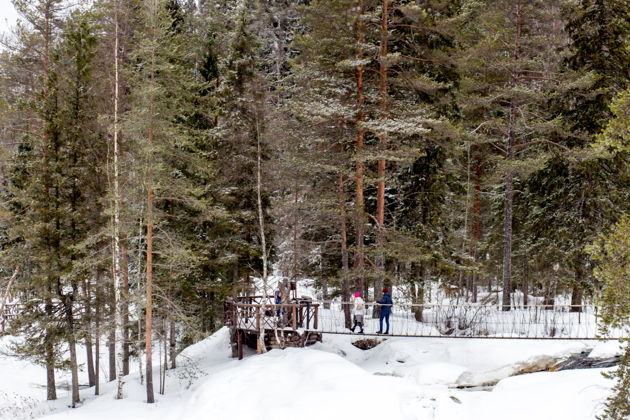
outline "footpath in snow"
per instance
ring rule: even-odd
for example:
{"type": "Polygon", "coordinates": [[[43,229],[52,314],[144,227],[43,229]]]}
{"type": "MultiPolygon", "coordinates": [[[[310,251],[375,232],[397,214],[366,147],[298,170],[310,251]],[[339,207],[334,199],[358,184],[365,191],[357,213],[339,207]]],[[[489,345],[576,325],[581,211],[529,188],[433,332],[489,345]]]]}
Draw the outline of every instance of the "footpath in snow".
{"type": "Polygon", "coordinates": [[[44,369],[6,355],[0,356],[0,419],[9,420],[43,417],[47,420],[74,419],[96,420],[219,419],[299,419],[303,420],[346,419],[385,419],[397,420],[428,419],[451,420],[521,420],[592,420],[600,411],[613,383],[600,375],[605,369],[586,369],[513,375],[524,367],[596,348],[591,353],[603,358],[618,352],[618,342],[602,343],[590,341],[444,339],[434,338],[390,338],[370,350],[360,350],[351,344],[361,337],[324,335],[324,342],[305,349],[274,350],[264,355],[249,355],[242,361],[231,359],[227,328],[223,328],[212,336],[188,348],[178,356],[178,368],[167,372],[166,395],[157,394],[158,370],[154,373],[157,403],[150,405],[144,403],[145,392],[137,371],[126,378],[126,399],[113,400],[115,383],[101,384],[102,396],[94,397],[92,389],[81,389],[82,407],[75,409],[68,409],[69,391],[60,390],[58,402],[45,403],[44,369]]]}

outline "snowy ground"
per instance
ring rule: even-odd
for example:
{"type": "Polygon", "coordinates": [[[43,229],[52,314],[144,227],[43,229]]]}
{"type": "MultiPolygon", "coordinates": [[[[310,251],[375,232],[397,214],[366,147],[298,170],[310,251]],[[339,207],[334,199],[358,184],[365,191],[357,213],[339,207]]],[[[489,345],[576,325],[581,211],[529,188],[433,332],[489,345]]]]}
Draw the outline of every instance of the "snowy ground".
{"type": "MultiPolygon", "coordinates": [[[[590,349],[600,358],[619,352],[617,342],[572,341],[500,340],[418,338],[391,338],[369,351],[358,350],[351,343],[360,337],[325,335],[324,342],[306,349],[274,350],[262,356],[250,354],[242,361],[231,359],[227,330],[222,329],[211,337],[186,349],[178,358],[179,368],[168,372],[165,395],[157,394],[158,370],[155,374],[157,404],[148,405],[143,402],[145,394],[136,372],[127,377],[126,400],[113,400],[114,383],[102,385],[102,396],[94,397],[92,389],[81,389],[83,405],[76,409],[68,409],[69,391],[59,390],[59,402],[45,403],[45,372],[43,368],[6,356],[0,356],[0,418],[6,420],[43,417],[48,420],[74,419],[106,420],[207,419],[326,419],[347,418],[407,420],[416,419],[464,420],[473,419],[492,419],[580,420],[593,419],[600,410],[612,384],[601,375],[602,369],[536,373],[510,376],[527,364],[544,362],[548,359],[590,349]],[[458,385],[477,386],[467,390],[454,388],[458,385]]],[[[0,339],[0,348],[11,338],[0,339]]]]}

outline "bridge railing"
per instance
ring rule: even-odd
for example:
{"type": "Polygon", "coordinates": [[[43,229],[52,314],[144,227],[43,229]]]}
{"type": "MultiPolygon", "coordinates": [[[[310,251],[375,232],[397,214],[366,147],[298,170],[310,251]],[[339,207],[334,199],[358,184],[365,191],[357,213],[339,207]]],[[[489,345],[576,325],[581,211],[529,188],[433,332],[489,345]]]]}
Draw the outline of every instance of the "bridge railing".
{"type": "MultiPolygon", "coordinates": [[[[410,336],[443,337],[523,338],[558,338],[589,339],[596,338],[599,332],[597,308],[591,305],[572,306],[568,305],[530,305],[513,308],[509,311],[503,311],[496,304],[490,305],[468,303],[450,304],[395,304],[391,308],[389,333],[393,335],[410,336]]],[[[344,321],[343,306],[348,304],[351,309],[353,304],[333,301],[324,303],[328,309],[322,309],[320,316],[320,328],[322,332],[337,333],[349,333],[344,321]]],[[[380,305],[368,302],[364,330],[366,334],[375,333],[380,330],[379,318],[375,314],[375,308],[380,305]]],[[[619,329],[610,331],[607,335],[612,338],[627,337],[627,332],[619,329]]],[[[383,329],[387,328],[384,321],[383,329]]]]}
{"type": "MultiPolygon", "coordinates": [[[[391,309],[389,334],[403,336],[444,337],[521,338],[547,338],[592,339],[598,337],[599,330],[597,308],[591,305],[531,305],[513,308],[509,311],[502,311],[498,305],[465,303],[455,304],[415,304],[395,303],[391,309]]],[[[352,303],[348,302],[331,301],[315,303],[307,302],[271,305],[268,299],[249,300],[254,303],[233,303],[232,323],[240,329],[258,331],[263,327],[267,329],[283,328],[296,329],[303,328],[328,333],[351,333],[345,326],[344,306],[352,307],[352,303]]],[[[367,312],[364,322],[364,333],[374,334],[381,329],[376,309],[380,304],[366,303],[367,312]]],[[[626,337],[628,333],[622,330],[611,330],[606,337],[617,338],[626,337]]],[[[382,329],[386,329],[385,321],[382,329]]]]}

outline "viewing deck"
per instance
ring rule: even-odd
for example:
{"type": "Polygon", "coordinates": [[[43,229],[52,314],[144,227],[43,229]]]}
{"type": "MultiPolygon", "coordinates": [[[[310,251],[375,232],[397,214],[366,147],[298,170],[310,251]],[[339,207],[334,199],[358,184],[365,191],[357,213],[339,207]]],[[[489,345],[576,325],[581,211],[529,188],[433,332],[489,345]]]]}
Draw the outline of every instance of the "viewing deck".
{"type": "Polygon", "coordinates": [[[232,339],[238,357],[242,358],[244,344],[252,348],[257,348],[259,335],[264,332],[264,341],[267,349],[290,347],[301,347],[321,341],[321,331],[319,331],[319,320],[320,304],[314,303],[309,299],[293,299],[289,303],[275,304],[267,303],[273,301],[274,296],[241,296],[227,301],[225,305],[225,324],[232,329],[232,339]]]}

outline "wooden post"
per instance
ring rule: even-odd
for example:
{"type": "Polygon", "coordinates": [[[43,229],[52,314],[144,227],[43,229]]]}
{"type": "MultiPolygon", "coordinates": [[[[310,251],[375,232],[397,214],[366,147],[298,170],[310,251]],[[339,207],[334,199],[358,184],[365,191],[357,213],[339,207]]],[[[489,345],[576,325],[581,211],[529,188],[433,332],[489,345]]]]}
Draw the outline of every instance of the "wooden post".
{"type": "Polygon", "coordinates": [[[243,330],[237,329],[237,351],[238,359],[241,360],[243,359],[243,334],[244,334],[243,330]]]}
{"type": "Polygon", "coordinates": [[[296,305],[293,305],[292,308],[292,325],[294,330],[297,330],[297,309],[296,305]]]}
{"type": "MultiPolygon", "coordinates": [[[[258,307],[257,305],[256,318],[256,328],[258,332],[258,334],[261,334],[260,330],[261,316],[261,305],[259,305],[258,307]]],[[[262,354],[262,349],[260,341],[260,336],[258,340],[257,338],[257,354],[262,354]]]]}
{"type": "Polygon", "coordinates": [[[317,330],[318,328],[318,311],[319,307],[318,305],[314,305],[314,329],[317,330]]]}

